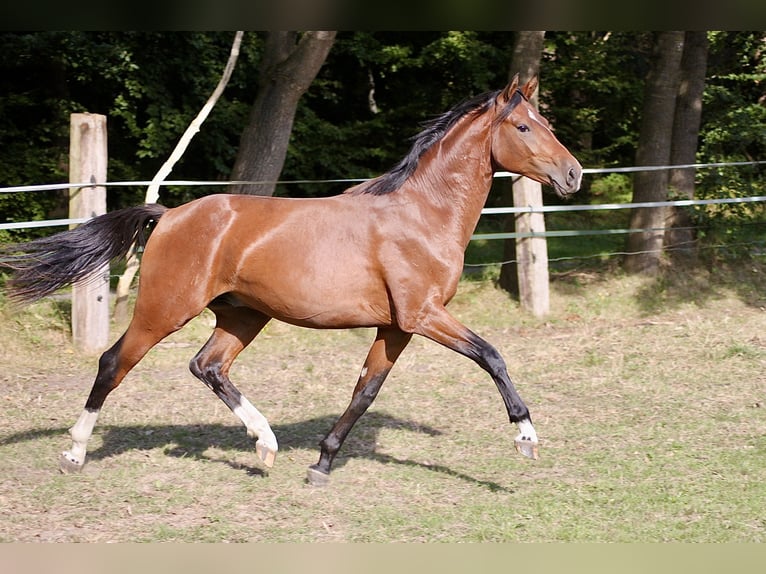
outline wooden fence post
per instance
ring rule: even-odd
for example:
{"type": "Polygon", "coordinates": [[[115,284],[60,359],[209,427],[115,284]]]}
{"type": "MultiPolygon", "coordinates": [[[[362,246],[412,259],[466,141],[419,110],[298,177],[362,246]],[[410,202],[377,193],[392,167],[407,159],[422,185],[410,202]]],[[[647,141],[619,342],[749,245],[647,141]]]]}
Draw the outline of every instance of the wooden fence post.
{"type": "MultiPolygon", "coordinates": [[[[98,352],[107,347],[109,336],[109,268],[107,264],[82,283],[73,287],[72,296],[72,332],[74,345],[81,350],[90,353],[98,352]]],[[[106,182],[107,145],[106,116],[86,113],[78,113],[70,115],[70,142],[69,173],[70,183],[90,182],[94,184],[106,182]]],[[[81,188],[70,187],[69,218],[90,218],[106,213],[106,190],[104,186],[95,185],[81,188]]]]}
{"type": "MultiPolygon", "coordinates": [[[[538,317],[542,317],[548,314],[550,309],[549,296],[549,277],[547,243],[545,237],[518,237],[516,241],[516,253],[520,307],[538,317]]],[[[513,185],[513,201],[515,207],[539,207],[543,205],[541,184],[522,176],[513,185]]],[[[516,222],[516,233],[545,232],[544,213],[517,213],[516,222]]]]}

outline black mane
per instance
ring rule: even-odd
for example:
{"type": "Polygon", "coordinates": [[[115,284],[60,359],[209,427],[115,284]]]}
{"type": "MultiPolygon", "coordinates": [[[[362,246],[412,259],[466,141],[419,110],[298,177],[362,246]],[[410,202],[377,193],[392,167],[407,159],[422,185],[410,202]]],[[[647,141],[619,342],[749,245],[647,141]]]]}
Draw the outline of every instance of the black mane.
{"type": "MultiPolygon", "coordinates": [[[[414,143],[406,156],[388,172],[370,181],[355,187],[349,192],[355,194],[365,194],[382,195],[396,191],[414,172],[423,153],[442,138],[457,122],[461,118],[470,112],[483,113],[489,107],[499,94],[500,90],[490,91],[466,100],[430,121],[426,123],[424,129],[412,139],[414,143]]],[[[508,113],[518,102],[517,98],[513,97],[504,111],[508,113]]]]}

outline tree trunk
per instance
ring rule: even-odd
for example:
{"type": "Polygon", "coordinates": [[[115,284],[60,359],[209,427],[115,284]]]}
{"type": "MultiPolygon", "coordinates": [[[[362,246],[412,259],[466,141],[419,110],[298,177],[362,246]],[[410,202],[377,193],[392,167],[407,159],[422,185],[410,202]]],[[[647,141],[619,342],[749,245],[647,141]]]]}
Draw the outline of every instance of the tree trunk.
{"type": "MultiPolygon", "coordinates": [[[[650,69],[646,79],[641,125],[635,163],[639,166],[668,165],[670,159],[672,135],[684,41],[684,31],[663,31],[656,34],[650,69]]],[[[631,215],[630,228],[646,230],[629,234],[627,244],[628,254],[625,259],[625,268],[628,272],[653,274],[659,270],[663,245],[665,214],[664,208],[635,208],[631,215]]],[[[669,176],[667,170],[637,172],[634,177],[633,202],[644,202],[663,201],[667,199],[669,176]]]]}
{"type": "MultiPolygon", "coordinates": [[[[547,246],[544,238],[505,239],[503,261],[515,261],[502,266],[498,283],[502,288],[519,297],[522,307],[539,316],[546,314],[548,309],[547,297],[548,281],[547,246]]],[[[516,37],[511,64],[511,76],[519,73],[520,85],[539,74],[545,31],[519,31],[516,37]]],[[[542,206],[542,190],[541,185],[526,178],[522,178],[512,185],[509,178],[502,183],[507,187],[503,190],[504,204],[542,206]]],[[[511,214],[506,217],[505,230],[509,232],[525,230],[546,231],[543,213],[526,214],[511,214]]],[[[533,95],[531,103],[534,107],[538,107],[537,92],[533,95]]]]}
{"type": "MultiPolygon", "coordinates": [[[[683,54],[681,62],[681,76],[675,111],[670,162],[674,165],[695,164],[702,108],[702,100],[705,84],[708,50],[708,40],[706,31],[687,31],[685,35],[683,54]]],[[[693,243],[694,237],[691,218],[685,209],[672,207],[668,211],[666,226],[670,228],[665,234],[665,246],[677,248],[678,252],[690,256],[694,255],[693,243]]],[[[671,198],[693,199],[695,188],[695,168],[670,170],[669,181],[671,198]]]]}
{"type": "Polygon", "coordinates": [[[263,60],[260,67],[259,90],[250,114],[248,123],[242,134],[239,148],[231,176],[233,181],[256,181],[264,184],[245,184],[232,186],[232,192],[259,195],[273,195],[278,179],[283,167],[298,101],[313,81],[331,49],[336,33],[332,31],[311,31],[300,34],[290,31],[275,31],[268,34],[263,60]]]}

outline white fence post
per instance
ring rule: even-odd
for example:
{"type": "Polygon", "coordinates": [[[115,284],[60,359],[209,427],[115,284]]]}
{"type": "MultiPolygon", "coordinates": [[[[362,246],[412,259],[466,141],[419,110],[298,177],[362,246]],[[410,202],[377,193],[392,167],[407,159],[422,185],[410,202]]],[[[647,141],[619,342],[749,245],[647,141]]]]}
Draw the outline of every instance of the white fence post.
{"type": "MultiPolygon", "coordinates": [[[[548,314],[550,309],[549,296],[549,277],[547,243],[545,236],[539,237],[516,237],[516,254],[520,307],[536,317],[542,317],[548,314]]],[[[543,204],[541,184],[522,176],[513,185],[513,194],[514,206],[540,208],[543,204]]],[[[544,213],[538,212],[518,213],[515,220],[516,233],[545,233],[544,213]]]]}
{"type": "MultiPolygon", "coordinates": [[[[89,353],[102,351],[107,345],[109,337],[109,267],[107,263],[82,283],[73,287],[72,296],[72,332],[74,345],[81,350],[89,353]]],[[[85,113],[78,113],[70,115],[70,140],[69,175],[70,183],[90,182],[94,184],[106,182],[107,144],[106,117],[102,115],[85,113]]],[[[80,188],[70,187],[69,218],[90,218],[106,213],[106,188],[102,185],[80,188]]]]}

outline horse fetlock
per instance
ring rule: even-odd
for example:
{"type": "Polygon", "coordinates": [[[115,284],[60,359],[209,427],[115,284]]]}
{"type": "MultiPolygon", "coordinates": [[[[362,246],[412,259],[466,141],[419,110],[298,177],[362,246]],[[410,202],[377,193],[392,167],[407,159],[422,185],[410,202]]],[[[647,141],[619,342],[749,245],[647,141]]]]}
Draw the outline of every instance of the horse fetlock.
{"type": "Polygon", "coordinates": [[[268,425],[265,425],[260,428],[255,428],[251,427],[247,428],[247,433],[249,437],[256,439],[257,444],[262,445],[276,452],[278,449],[278,443],[275,435],[268,425]]]}
{"type": "Polygon", "coordinates": [[[91,436],[99,414],[99,410],[93,410],[85,409],[82,413],[73,427],[69,431],[71,437],[74,443],[73,448],[75,458],[84,458],[84,453],[87,443],[91,436]],[[82,450],[82,456],[80,456],[80,450],[82,450]]]}

